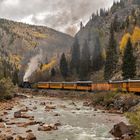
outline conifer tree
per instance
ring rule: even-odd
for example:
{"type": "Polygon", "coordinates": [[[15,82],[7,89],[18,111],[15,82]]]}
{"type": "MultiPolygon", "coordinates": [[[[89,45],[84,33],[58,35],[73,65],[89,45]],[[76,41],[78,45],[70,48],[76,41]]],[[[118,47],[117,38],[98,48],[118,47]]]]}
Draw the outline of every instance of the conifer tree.
{"type": "Polygon", "coordinates": [[[64,53],[63,53],[60,60],[60,71],[63,77],[66,78],[68,75],[68,64],[64,53]]]}
{"type": "Polygon", "coordinates": [[[109,43],[106,54],[106,59],[104,72],[104,76],[105,80],[108,80],[112,78],[114,73],[115,72],[118,60],[117,49],[116,40],[115,42],[114,31],[113,26],[111,23],[110,34],[109,43]]]}
{"type": "Polygon", "coordinates": [[[129,38],[127,43],[123,58],[122,73],[123,79],[131,79],[135,77],[136,75],[136,59],[133,54],[133,49],[132,44],[130,38],[129,38]]]}
{"type": "Polygon", "coordinates": [[[102,55],[101,45],[100,42],[99,37],[96,37],[95,47],[93,52],[92,61],[92,65],[93,71],[98,71],[103,67],[104,61],[102,55]]]}
{"type": "Polygon", "coordinates": [[[79,74],[80,80],[86,80],[87,77],[90,71],[90,54],[89,47],[87,41],[85,41],[82,51],[81,60],[80,66],[80,70],[79,74]]]}
{"type": "Polygon", "coordinates": [[[119,31],[119,27],[120,25],[118,20],[118,16],[116,15],[114,18],[113,25],[114,31],[117,32],[119,31]]]}
{"type": "Polygon", "coordinates": [[[18,84],[19,81],[18,76],[18,70],[16,70],[18,69],[14,70],[13,74],[12,81],[14,85],[18,84]]]}
{"type": "Polygon", "coordinates": [[[52,68],[51,71],[51,77],[54,77],[56,74],[55,68],[52,68]]]}
{"type": "Polygon", "coordinates": [[[71,58],[70,67],[72,73],[76,72],[78,74],[79,73],[80,59],[80,46],[78,40],[78,38],[76,37],[72,47],[72,52],[71,56],[72,54],[71,58]]]}
{"type": "Polygon", "coordinates": [[[125,23],[126,21],[126,28],[128,28],[130,24],[129,21],[130,23],[129,19],[129,16],[127,17],[125,23]]]}

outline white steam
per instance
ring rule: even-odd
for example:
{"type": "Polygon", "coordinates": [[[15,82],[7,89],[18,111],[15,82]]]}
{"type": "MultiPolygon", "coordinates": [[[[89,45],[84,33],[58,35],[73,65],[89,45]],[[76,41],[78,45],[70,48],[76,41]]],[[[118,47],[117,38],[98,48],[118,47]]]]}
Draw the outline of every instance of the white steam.
{"type": "Polygon", "coordinates": [[[40,53],[30,59],[30,62],[28,63],[28,67],[26,71],[24,76],[23,81],[28,81],[30,77],[39,67],[42,61],[43,57],[43,53],[40,49],[40,53]]]}

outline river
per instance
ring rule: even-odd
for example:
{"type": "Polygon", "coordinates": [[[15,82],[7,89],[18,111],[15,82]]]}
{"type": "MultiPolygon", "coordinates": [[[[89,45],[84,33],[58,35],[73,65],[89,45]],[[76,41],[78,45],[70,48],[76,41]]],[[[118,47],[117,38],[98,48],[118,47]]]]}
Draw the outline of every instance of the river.
{"type": "Polygon", "coordinates": [[[53,124],[58,122],[62,124],[58,128],[58,130],[55,130],[47,132],[42,131],[38,131],[38,125],[34,125],[26,127],[19,127],[16,125],[6,125],[7,128],[1,128],[2,133],[7,133],[11,135],[15,134],[17,135],[24,136],[24,138],[27,134],[26,130],[32,130],[32,131],[35,135],[37,138],[37,140],[113,140],[114,138],[109,133],[109,132],[112,128],[114,124],[118,123],[121,121],[128,123],[127,122],[126,118],[120,115],[104,113],[104,112],[99,110],[95,111],[95,109],[91,107],[87,107],[83,106],[83,101],[78,101],[74,100],[74,101],[66,99],[53,98],[47,97],[30,97],[26,99],[21,99],[19,100],[19,104],[15,106],[12,110],[8,111],[8,115],[4,116],[8,123],[12,121],[17,122],[26,122],[30,121],[28,119],[18,118],[14,118],[14,112],[19,110],[25,107],[27,107],[30,109],[25,113],[31,116],[34,116],[34,120],[48,124],[53,124]],[[45,109],[46,104],[47,105],[50,106],[54,106],[57,108],[46,111],[45,109]],[[41,104],[45,101],[45,106],[41,104]],[[8,132],[7,129],[11,129],[8,132]]]}

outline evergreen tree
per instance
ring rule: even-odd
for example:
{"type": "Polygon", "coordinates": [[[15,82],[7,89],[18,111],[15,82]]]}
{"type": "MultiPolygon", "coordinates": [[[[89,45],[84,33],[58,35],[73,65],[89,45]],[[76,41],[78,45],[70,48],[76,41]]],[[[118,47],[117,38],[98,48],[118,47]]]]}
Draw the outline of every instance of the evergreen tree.
{"type": "Polygon", "coordinates": [[[118,60],[117,51],[117,47],[114,35],[114,31],[113,26],[111,23],[110,34],[109,43],[106,54],[106,60],[105,65],[104,76],[105,80],[107,80],[111,79],[116,69],[117,64],[118,60]]]}
{"type": "Polygon", "coordinates": [[[120,24],[118,20],[118,16],[116,15],[114,18],[113,25],[114,31],[117,32],[119,31],[120,24]]]}
{"type": "Polygon", "coordinates": [[[18,70],[15,70],[13,73],[12,81],[14,85],[18,84],[19,81],[18,76],[18,70]]]}
{"type": "Polygon", "coordinates": [[[74,43],[72,47],[72,54],[71,59],[72,57],[70,64],[70,68],[72,73],[75,72],[78,74],[79,72],[80,56],[80,46],[77,38],[76,36],[74,43]]]}
{"type": "Polygon", "coordinates": [[[51,77],[54,77],[56,74],[56,72],[54,68],[52,68],[51,71],[51,77]]]}
{"type": "Polygon", "coordinates": [[[123,58],[122,73],[123,79],[131,79],[135,77],[136,75],[136,59],[133,54],[133,49],[132,44],[130,38],[129,38],[127,43],[123,58]]]}
{"type": "Polygon", "coordinates": [[[83,25],[82,20],[80,23],[80,29],[83,29],[84,26],[83,25]]]}
{"type": "Polygon", "coordinates": [[[63,77],[66,78],[68,75],[68,66],[66,58],[64,53],[63,53],[60,60],[60,70],[63,77]]]}
{"type": "Polygon", "coordinates": [[[130,24],[129,17],[130,16],[127,17],[125,23],[126,21],[126,28],[128,28],[130,24]]]}
{"type": "Polygon", "coordinates": [[[87,42],[88,41],[85,41],[82,51],[81,59],[80,68],[79,76],[81,80],[86,80],[87,77],[90,71],[90,53],[89,48],[87,42]]]}
{"type": "Polygon", "coordinates": [[[103,67],[104,61],[102,55],[101,45],[100,42],[99,37],[96,37],[95,47],[93,52],[92,61],[92,65],[93,71],[98,71],[103,67]]]}

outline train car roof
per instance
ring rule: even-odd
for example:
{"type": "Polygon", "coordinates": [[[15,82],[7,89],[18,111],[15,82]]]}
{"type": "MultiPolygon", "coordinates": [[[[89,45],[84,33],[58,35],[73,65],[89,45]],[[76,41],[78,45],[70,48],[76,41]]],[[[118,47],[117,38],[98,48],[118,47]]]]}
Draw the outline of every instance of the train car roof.
{"type": "Polygon", "coordinates": [[[68,84],[76,84],[76,82],[63,82],[61,83],[68,84]]]}
{"type": "Polygon", "coordinates": [[[140,80],[135,80],[127,79],[129,80],[124,80],[120,81],[122,80],[118,81],[111,81],[110,79],[109,83],[115,84],[116,83],[123,83],[136,82],[140,82],[140,80]]]}
{"type": "Polygon", "coordinates": [[[54,84],[52,83],[56,84],[54,83],[59,84],[63,84],[61,83],[66,84],[64,83],[69,84],[74,84],[78,82],[37,82],[40,83],[45,83],[52,84],[50,83],[54,84]]]}
{"type": "Polygon", "coordinates": [[[94,83],[91,81],[78,81],[75,83],[94,83]]]}
{"type": "Polygon", "coordinates": [[[128,80],[128,82],[140,82],[140,80],[128,80]]]}
{"type": "Polygon", "coordinates": [[[53,83],[56,84],[54,83],[59,84],[61,83],[66,84],[70,84],[83,83],[94,83],[91,81],[78,81],[74,82],[37,82],[41,84],[47,83],[50,84],[48,83],[53,83]]]}
{"type": "Polygon", "coordinates": [[[127,82],[127,80],[121,81],[122,80],[118,81],[111,81],[110,79],[109,83],[115,84],[116,83],[122,83],[127,82]]]}

